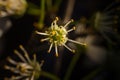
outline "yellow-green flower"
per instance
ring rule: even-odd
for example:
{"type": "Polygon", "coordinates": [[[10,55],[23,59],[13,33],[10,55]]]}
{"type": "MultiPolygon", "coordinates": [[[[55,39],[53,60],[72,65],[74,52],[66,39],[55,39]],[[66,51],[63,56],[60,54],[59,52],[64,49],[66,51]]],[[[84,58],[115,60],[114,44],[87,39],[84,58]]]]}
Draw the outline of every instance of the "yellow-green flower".
{"type": "Polygon", "coordinates": [[[27,3],[26,0],[0,0],[0,15],[1,17],[13,15],[21,15],[25,12],[27,7],[27,3]]]}
{"type": "Polygon", "coordinates": [[[41,35],[45,35],[47,37],[45,39],[41,39],[41,41],[49,41],[50,42],[50,46],[48,52],[50,53],[51,50],[54,45],[55,49],[56,56],[58,56],[58,46],[64,46],[65,47],[72,52],[75,52],[75,50],[70,49],[66,44],[67,40],[68,41],[82,45],[86,45],[83,43],[82,43],[72,40],[67,37],[68,33],[76,29],[75,28],[74,26],[72,29],[68,30],[65,28],[72,22],[74,21],[72,19],[69,21],[63,26],[62,25],[58,26],[57,21],[58,21],[58,17],[56,17],[56,18],[52,23],[50,28],[46,31],[44,32],[46,33],[44,33],[37,31],[36,32],[36,33],[41,35]]]}
{"type": "Polygon", "coordinates": [[[8,58],[8,61],[14,66],[11,66],[5,65],[5,69],[10,70],[16,74],[19,74],[17,76],[13,76],[10,78],[5,78],[5,80],[37,80],[39,78],[41,70],[42,64],[43,66],[43,60],[40,65],[39,63],[38,63],[36,59],[36,55],[34,53],[33,58],[32,60],[31,60],[27,52],[21,44],[20,46],[19,46],[22,51],[23,51],[24,55],[23,57],[20,52],[16,50],[14,52],[21,60],[21,62],[18,62],[10,58],[8,58]]]}

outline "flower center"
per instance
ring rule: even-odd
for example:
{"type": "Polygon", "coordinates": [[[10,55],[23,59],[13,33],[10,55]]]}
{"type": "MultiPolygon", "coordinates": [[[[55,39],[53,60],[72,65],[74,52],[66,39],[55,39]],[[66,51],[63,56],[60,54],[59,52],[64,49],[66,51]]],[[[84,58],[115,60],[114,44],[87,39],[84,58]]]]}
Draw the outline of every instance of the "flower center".
{"type": "Polygon", "coordinates": [[[50,36],[49,34],[50,42],[55,43],[60,46],[60,45],[65,44],[67,40],[67,35],[66,37],[67,33],[67,32],[65,28],[61,27],[57,27],[51,30],[49,30],[49,32],[50,36]]]}

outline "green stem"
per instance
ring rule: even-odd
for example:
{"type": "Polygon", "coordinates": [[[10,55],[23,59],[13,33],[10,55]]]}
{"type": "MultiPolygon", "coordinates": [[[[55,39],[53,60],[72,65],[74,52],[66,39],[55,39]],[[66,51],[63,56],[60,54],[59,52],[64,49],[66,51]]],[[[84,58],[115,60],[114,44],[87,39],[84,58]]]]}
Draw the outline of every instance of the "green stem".
{"type": "Polygon", "coordinates": [[[38,28],[41,29],[43,28],[44,21],[45,15],[45,0],[41,0],[41,12],[39,22],[39,24],[38,28]]]}
{"type": "Polygon", "coordinates": [[[58,77],[48,72],[42,71],[41,73],[41,77],[42,76],[52,79],[50,80],[60,80],[58,77]]]}
{"type": "Polygon", "coordinates": [[[40,9],[28,8],[27,13],[31,15],[38,16],[42,13],[41,12],[40,9]]]}
{"type": "Polygon", "coordinates": [[[83,47],[79,47],[81,48],[77,49],[81,51],[77,51],[73,58],[72,59],[72,60],[67,70],[67,74],[66,72],[64,79],[62,80],[69,80],[69,79],[74,68],[77,62],[78,61],[81,54],[79,53],[82,51],[83,47]]]}

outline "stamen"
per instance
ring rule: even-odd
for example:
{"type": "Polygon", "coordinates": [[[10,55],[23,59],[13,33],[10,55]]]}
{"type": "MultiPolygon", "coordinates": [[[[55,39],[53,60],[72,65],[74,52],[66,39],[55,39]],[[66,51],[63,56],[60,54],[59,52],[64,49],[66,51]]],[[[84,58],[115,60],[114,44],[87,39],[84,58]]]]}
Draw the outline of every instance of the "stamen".
{"type": "Polygon", "coordinates": [[[67,45],[63,44],[64,48],[65,47],[70,51],[74,53],[75,53],[75,50],[70,49],[67,45]]]}
{"type": "Polygon", "coordinates": [[[12,64],[17,65],[18,62],[15,61],[9,57],[8,56],[8,61],[12,64]]]}
{"type": "Polygon", "coordinates": [[[55,43],[55,52],[57,58],[58,56],[58,50],[56,42],[55,43]]]}
{"type": "Polygon", "coordinates": [[[4,68],[11,71],[15,73],[19,73],[21,72],[17,69],[16,68],[5,65],[4,68]]]}
{"type": "Polygon", "coordinates": [[[68,41],[78,44],[87,46],[86,45],[85,43],[81,43],[70,39],[68,39],[68,41]]]}
{"type": "Polygon", "coordinates": [[[36,31],[34,31],[38,34],[43,35],[49,35],[49,34],[36,31]]]}
{"type": "Polygon", "coordinates": [[[15,77],[16,76],[12,77],[12,80],[21,80],[19,79],[23,78],[23,76],[19,76],[15,77]]]}
{"type": "Polygon", "coordinates": [[[40,64],[40,67],[42,67],[44,62],[44,60],[42,60],[40,64]]]}
{"type": "Polygon", "coordinates": [[[53,44],[52,42],[49,48],[48,52],[49,54],[53,46],[53,44]]]}
{"type": "Polygon", "coordinates": [[[26,59],[16,50],[14,50],[14,53],[18,55],[18,56],[23,62],[27,63],[26,59]]]}
{"type": "Polygon", "coordinates": [[[44,39],[39,40],[42,42],[49,40],[51,38],[46,38],[44,39]]]}
{"type": "Polygon", "coordinates": [[[27,73],[21,73],[22,76],[29,76],[31,74],[27,73]]]}
{"type": "MultiPolygon", "coordinates": [[[[25,73],[28,75],[28,74],[32,74],[32,72],[27,70],[27,68],[24,72],[25,73]]],[[[31,68],[31,70],[32,70],[32,69],[31,68]]],[[[22,73],[23,73],[23,72],[22,72],[22,73]]]]}
{"type": "Polygon", "coordinates": [[[64,26],[64,28],[68,26],[70,23],[74,21],[72,18],[71,20],[67,22],[64,26]]]}
{"type": "Polygon", "coordinates": [[[74,26],[73,28],[67,31],[68,32],[70,32],[76,29],[74,26]]]}
{"type": "Polygon", "coordinates": [[[10,69],[11,69],[9,66],[5,65],[4,68],[9,70],[10,69]]]}
{"type": "Polygon", "coordinates": [[[29,80],[29,78],[24,79],[27,80],[29,80]]]}
{"type": "Polygon", "coordinates": [[[34,77],[35,73],[34,71],[30,80],[34,80],[34,77]]]}
{"type": "Polygon", "coordinates": [[[57,21],[59,20],[57,16],[53,22],[52,22],[51,27],[52,31],[57,25],[57,21]]]}
{"type": "Polygon", "coordinates": [[[35,64],[36,62],[36,54],[33,54],[34,62],[35,64]]]}
{"type": "Polygon", "coordinates": [[[57,24],[58,19],[59,20],[57,16],[53,22],[54,26],[58,25],[57,24]]]}
{"type": "Polygon", "coordinates": [[[58,21],[59,19],[60,18],[56,17],[55,20],[58,21]]]}
{"type": "Polygon", "coordinates": [[[20,48],[23,52],[28,62],[31,63],[32,62],[29,57],[27,52],[22,45],[19,45],[20,48]]]}

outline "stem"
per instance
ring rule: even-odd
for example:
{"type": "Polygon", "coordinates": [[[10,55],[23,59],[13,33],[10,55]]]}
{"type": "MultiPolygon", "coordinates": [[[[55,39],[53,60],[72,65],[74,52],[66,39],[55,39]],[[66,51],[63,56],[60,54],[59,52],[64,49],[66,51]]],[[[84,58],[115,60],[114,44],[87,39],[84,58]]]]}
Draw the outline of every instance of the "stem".
{"type": "Polygon", "coordinates": [[[41,0],[41,12],[39,22],[39,24],[38,28],[41,29],[43,28],[44,21],[45,15],[45,0],[41,0]]]}
{"type": "Polygon", "coordinates": [[[76,52],[76,53],[72,59],[72,60],[67,70],[67,74],[66,72],[65,76],[63,80],[69,80],[69,79],[74,68],[77,62],[78,61],[81,54],[80,53],[83,49],[83,47],[81,47],[78,49],[76,50],[80,50],[76,52]]]}
{"type": "Polygon", "coordinates": [[[48,72],[42,71],[41,74],[43,76],[51,79],[52,80],[60,80],[58,77],[48,72]]]}
{"type": "Polygon", "coordinates": [[[69,19],[70,20],[73,10],[75,2],[75,0],[68,0],[67,8],[64,16],[64,21],[62,22],[66,23],[69,19]]]}
{"type": "Polygon", "coordinates": [[[40,16],[38,15],[42,13],[41,12],[39,9],[29,8],[27,11],[28,14],[36,16],[40,16]]]}

